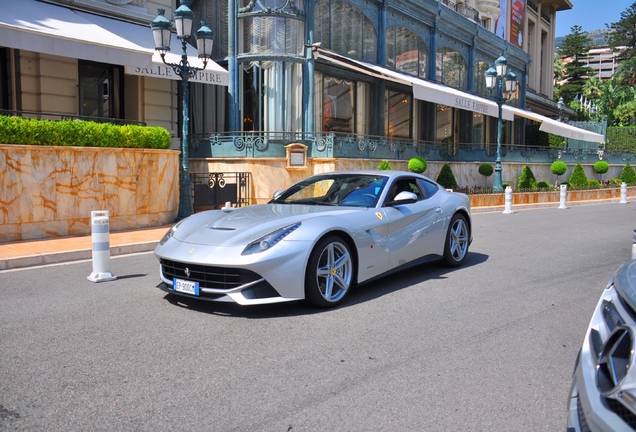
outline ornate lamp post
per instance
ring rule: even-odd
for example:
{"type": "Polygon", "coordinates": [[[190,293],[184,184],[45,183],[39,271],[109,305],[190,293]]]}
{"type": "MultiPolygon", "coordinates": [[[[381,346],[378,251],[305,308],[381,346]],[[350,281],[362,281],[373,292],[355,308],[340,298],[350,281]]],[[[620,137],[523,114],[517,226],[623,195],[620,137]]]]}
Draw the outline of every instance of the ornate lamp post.
{"type": "Polygon", "coordinates": [[[496,88],[497,91],[496,102],[498,106],[498,121],[497,138],[496,161],[494,182],[493,186],[493,190],[498,191],[503,191],[501,157],[502,121],[502,107],[505,102],[511,98],[506,95],[510,95],[516,91],[517,79],[515,74],[507,69],[507,60],[502,54],[495,62],[495,67],[490,67],[485,73],[487,88],[491,91],[496,88]]]}
{"type": "Polygon", "coordinates": [[[166,52],[170,50],[170,44],[172,24],[164,15],[165,9],[158,9],[158,15],[151,24],[155,45],[155,50],[159,52],[164,63],[172,68],[176,74],[181,77],[182,105],[182,131],[181,148],[182,170],[180,180],[180,196],[177,220],[183,219],[193,214],[192,195],[192,184],[189,174],[188,152],[189,144],[189,80],[206,67],[208,61],[212,56],[212,49],[213,45],[212,32],[207,26],[205,21],[201,21],[202,26],[196,33],[199,57],[204,61],[201,68],[191,66],[188,61],[187,52],[187,43],[191,33],[194,14],[187,4],[188,0],[181,0],[180,5],[174,12],[174,22],[178,37],[182,45],[182,54],[180,63],[168,63],[165,59],[166,52]]]}
{"type": "Polygon", "coordinates": [[[557,104],[559,111],[559,121],[562,121],[562,116],[565,105],[564,102],[563,97],[560,97],[557,104]]]}

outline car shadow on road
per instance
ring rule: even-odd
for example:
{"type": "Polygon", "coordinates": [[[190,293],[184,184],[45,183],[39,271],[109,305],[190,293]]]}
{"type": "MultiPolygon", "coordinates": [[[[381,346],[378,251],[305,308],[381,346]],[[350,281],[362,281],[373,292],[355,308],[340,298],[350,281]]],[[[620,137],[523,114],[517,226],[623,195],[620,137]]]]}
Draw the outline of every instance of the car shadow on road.
{"type": "Polygon", "coordinates": [[[442,279],[446,278],[455,271],[482,264],[488,260],[488,255],[469,252],[463,265],[457,268],[452,268],[446,267],[437,262],[432,262],[420,264],[397,272],[388,274],[356,287],[350,292],[344,303],[339,307],[346,307],[373,300],[407,287],[421,283],[429,280],[442,279]]]}
{"type": "MultiPolygon", "coordinates": [[[[341,305],[332,309],[323,309],[314,307],[302,301],[263,305],[243,306],[232,303],[213,302],[171,294],[165,294],[164,299],[174,305],[191,311],[222,316],[258,319],[308,315],[342,309],[377,299],[383,296],[399,290],[428,280],[445,278],[458,269],[445,267],[435,262],[417,265],[395,273],[391,273],[352,289],[341,305]]],[[[464,269],[487,262],[488,256],[483,254],[469,252],[464,263],[459,269],[464,269]]]]}

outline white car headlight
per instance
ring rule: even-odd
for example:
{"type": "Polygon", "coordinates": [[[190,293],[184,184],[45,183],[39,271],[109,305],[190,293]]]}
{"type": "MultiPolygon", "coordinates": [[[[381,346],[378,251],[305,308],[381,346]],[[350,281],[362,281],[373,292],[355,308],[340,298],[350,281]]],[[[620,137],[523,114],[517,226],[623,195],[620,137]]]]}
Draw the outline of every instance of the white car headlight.
{"type": "Polygon", "coordinates": [[[174,234],[183,221],[184,220],[182,220],[169,229],[160,241],[159,240],[159,245],[164,245],[174,234]]]}
{"type": "Polygon", "coordinates": [[[246,255],[263,252],[269,249],[278,243],[284,238],[299,227],[302,224],[299,222],[294,224],[284,227],[266,235],[252,242],[246,246],[241,255],[246,255]]]}

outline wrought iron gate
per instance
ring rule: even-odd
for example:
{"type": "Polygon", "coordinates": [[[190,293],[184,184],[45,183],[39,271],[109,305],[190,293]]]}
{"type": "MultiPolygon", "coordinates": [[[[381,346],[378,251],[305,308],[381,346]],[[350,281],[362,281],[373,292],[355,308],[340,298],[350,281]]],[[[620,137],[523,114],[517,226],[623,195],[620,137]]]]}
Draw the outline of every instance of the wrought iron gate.
{"type": "Polygon", "coordinates": [[[224,206],[227,201],[234,207],[242,207],[250,204],[251,178],[251,173],[247,172],[218,172],[216,173],[191,173],[191,179],[194,185],[194,206],[195,212],[212,209],[218,209],[224,206]]]}

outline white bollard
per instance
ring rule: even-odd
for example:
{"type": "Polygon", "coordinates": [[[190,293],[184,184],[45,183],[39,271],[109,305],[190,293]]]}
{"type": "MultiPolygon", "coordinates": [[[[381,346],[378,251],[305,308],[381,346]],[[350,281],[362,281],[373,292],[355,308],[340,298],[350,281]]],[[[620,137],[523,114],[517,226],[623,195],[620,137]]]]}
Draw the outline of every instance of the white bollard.
{"type": "Polygon", "coordinates": [[[624,181],[621,185],[621,198],[619,202],[620,203],[624,204],[627,203],[627,185],[624,181]]]}
{"type": "Polygon", "coordinates": [[[514,213],[512,209],[512,188],[508,185],[505,190],[505,210],[504,208],[503,214],[510,214],[514,213]]]}
{"type": "Polygon", "coordinates": [[[631,259],[634,260],[636,259],[636,230],[633,230],[633,237],[632,254],[631,259]]]}
{"type": "Polygon", "coordinates": [[[91,218],[92,246],[93,268],[93,272],[86,278],[90,281],[95,282],[113,281],[117,278],[110,272],[110,255],[109,232],[109,211],[91,211],[91,218]]]}
{"type": "Polygon", "coordinates": [[[560,185],[560,204],[558,208],[561,209],[567,209],[566,205],[567,189],[567,185],[563,184],[564,185],[560,185]]]}

